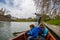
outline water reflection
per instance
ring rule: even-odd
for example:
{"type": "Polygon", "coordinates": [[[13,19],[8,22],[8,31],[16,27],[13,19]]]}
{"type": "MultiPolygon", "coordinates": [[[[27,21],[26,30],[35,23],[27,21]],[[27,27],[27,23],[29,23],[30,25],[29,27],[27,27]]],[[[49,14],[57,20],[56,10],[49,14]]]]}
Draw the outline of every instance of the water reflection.
{"type": "Polygon", "coordinates": [[[9,39],[14,37],[12,33],[17,32],[28,30],[30,28],[28,26],[31,24],[35,24],[37,22],[0,22],[0,40],[9,40],[9,39]]]}
{"type": "Polygon", "coordinates": [[[9,39],[12,35],[10,34],[12,34],[10,28],[11,24],[10,26],[10,22],[0,22],[0,40],[5,40],[9,39]]]}

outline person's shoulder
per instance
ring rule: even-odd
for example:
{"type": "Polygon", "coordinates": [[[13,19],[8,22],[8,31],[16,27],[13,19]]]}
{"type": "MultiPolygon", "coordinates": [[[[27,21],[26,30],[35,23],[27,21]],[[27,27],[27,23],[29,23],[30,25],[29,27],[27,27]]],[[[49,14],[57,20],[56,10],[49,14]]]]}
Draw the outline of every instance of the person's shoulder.
{"type": "Polygon", "coordinates": [[[37,30],[39,28],[36,26],[33,28],[37,30]]]}
{"type": "Polygon", "coordinates": [[[48,28],[46,28],[44,29],[48,31],[48,28]]]}
{"type": "Polygon", "coordinates": [[[47,29],[46,26],[45,29],[47,29]]]}
{"type": "Polygon", "coordinates": [[[34,28],[38,28],[36,25],[34,28]]]}

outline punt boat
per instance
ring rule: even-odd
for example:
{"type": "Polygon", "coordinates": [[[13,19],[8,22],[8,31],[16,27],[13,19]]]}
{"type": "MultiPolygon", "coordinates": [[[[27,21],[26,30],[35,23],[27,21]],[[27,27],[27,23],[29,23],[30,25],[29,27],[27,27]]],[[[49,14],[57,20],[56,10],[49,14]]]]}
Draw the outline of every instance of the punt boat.
{"type": "MultiPolygon", "coordinates": [[[[15,38],[9,39],[12,40],[27,40],[28,36],[27,33],[29,32],[27,31],[21,34],[22,35],[16,36],[15,38]]],[[[49,32],[48,33],[48,34],[46,38],[46,40],[56,40],[54,36],[49,32]]]]}

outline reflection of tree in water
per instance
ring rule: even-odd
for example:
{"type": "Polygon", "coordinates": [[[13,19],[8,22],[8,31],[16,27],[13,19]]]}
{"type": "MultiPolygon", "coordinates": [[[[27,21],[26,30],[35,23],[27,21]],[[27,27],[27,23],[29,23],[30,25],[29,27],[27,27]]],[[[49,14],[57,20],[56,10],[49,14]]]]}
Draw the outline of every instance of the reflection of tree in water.
{"type": "Polygon", "coordinates": [[[7,35],[7,39],[10,39],[13,36],[11,31],[11,22],[5,22],[5,25],[4,26],[6,26],[6,29],[8,29],[6,30],[7,33],[6,34],[7,35]],[[8,35],[7,34],[8,34],[8,35]]]}
{"type": "Polygon", "coordinates": [[[10,26],[10,22],[8,22],[0,21],[0,27],[4,27],[7,26],[5,25],[10,26]]]}
{"type": "Polygon", "coordinates": [[[0,22],[0,27],[4,27],[4,23],[2,22],[0,22]]]}
{"type": "Polygon", "coordinates": [[[5,39],[6,40],[10,39],[12,35],[12,33],[11,33],[11,27],[10,27],[11,25],[10,22],[0,22],[1,27],[0,27],[0,33],[1,35],[0,35],[1,40],[4,40],[5,39]],[[3,39],[4,38],[4,39],[3,39]]]}

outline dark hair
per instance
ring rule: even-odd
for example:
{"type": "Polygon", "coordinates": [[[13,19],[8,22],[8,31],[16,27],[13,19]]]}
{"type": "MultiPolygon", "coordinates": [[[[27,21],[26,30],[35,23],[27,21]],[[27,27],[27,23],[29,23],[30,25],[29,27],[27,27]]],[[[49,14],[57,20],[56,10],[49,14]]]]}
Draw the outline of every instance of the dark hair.
{"type": "Polygon", "coordinates": [[[29,26],[34,28],[34,24],[32,24],[29,26]]]}
{"type": "Polygon", "coordinates": [[[44,24],[40,24],[40,27],[44,28],[44,24]]]}
{"type": "Polygon", "coordinates": [[[36,14],[36,13],[35,12],[35,14],[36,14]]]}

